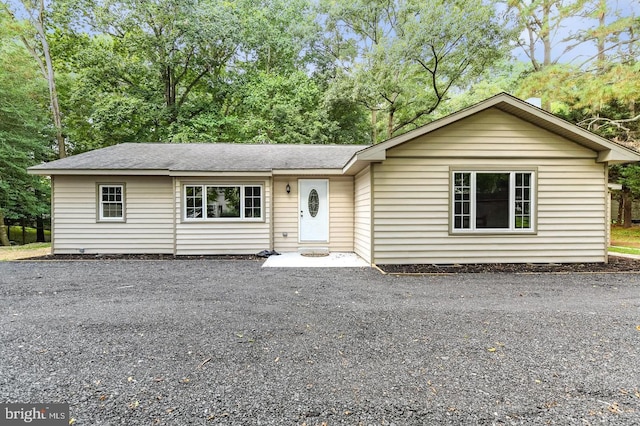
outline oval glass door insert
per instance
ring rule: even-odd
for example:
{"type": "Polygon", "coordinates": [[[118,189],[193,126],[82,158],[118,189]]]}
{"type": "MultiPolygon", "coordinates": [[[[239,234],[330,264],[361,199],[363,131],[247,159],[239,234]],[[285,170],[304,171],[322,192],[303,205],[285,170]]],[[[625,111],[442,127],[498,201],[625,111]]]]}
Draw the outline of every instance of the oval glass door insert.
{"type": "Polygon", "coordinates": [[[312,189],[309,194],[308,203],[308,207],[311,217],[315,217],[318,213],[319,207],[319,196],[316,190],[312,189]]]}

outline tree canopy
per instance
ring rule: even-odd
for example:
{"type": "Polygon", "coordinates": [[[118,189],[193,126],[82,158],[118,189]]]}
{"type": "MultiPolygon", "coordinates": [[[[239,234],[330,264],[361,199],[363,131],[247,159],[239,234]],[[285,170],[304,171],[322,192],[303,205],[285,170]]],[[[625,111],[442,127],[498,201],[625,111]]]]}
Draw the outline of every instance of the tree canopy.
{"type": "MultiPolygon", "coordinates": [[[[39,70],[22,44],[16,42],[15,37],[20,28],[12,24],[9,16],[0,12],[0,61],[2,65],[0,76],[0,225],[4,225],[4,219],[16,219],[39,216],[48,212],[48,185],[46,180],[27,174],[27,167],[50,158],[52,138],[52,131],[50,117],[47,108],[47,85],[39,76],[39,70]]],[[[6,238],[6,232],[0,232],[2,236],[6,238]]]]}

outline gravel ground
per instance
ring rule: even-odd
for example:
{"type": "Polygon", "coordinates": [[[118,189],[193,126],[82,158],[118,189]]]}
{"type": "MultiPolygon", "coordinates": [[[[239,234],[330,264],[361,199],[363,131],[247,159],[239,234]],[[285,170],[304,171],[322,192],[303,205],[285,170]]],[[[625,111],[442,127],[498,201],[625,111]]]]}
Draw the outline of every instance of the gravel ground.
{"type": "Polygon", "coordinates": [[[0,402],[68,402],[76,425],[210,425],[227,424],[296,425],[553,424],[562,425],[640,425],[640,274],[461,274],[434,276],[385,276],[372,269],[262,269],[260,260],[186,260],[154,261],[104,260],[49,262],[0,262],[0,402]]]}

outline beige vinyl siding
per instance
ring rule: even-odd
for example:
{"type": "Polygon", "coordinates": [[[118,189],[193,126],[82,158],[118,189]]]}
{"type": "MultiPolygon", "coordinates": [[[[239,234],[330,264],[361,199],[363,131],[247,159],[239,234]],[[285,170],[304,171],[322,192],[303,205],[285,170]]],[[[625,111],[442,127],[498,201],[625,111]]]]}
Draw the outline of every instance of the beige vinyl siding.
{"type": "Polygon", "coordinates": [[[428,149],[430,157],[463,158],[520,158],[597,158],[596,152],[560,137],[555,134],[494,108],[481,112],[387,151],[387,157],[421,157],[428,149]]]}
{"type": "Polygon", "coordinates": [[[299,221],[298,176],[276,176],[274,180],[274,197],[273,201],[274,215],[274,250],[284,252],[295,252],[301,248],[316,247],[328,247],[330,251],[339,252],[352,252],[354,248],[353,241],[354,233],[353,229],[354,221],[353,193],[354,187],[352,176],[336,176],[332,177],[314,176],[304,177],[310,179],[329,179],[329,243],[299,243],[298,232],[299,221]],[[286,191],[286,184],[290,185],[291,191],[288,195],[286,191]]]}
{"type": "Polygon", "coordinates": [[[88,254],[96,253],[103,254],[149,254],[156,253],[173,254],[173,196],[172,179],[168,177],[116,176],[74,176],[56,175],[54,179],[53,194],[53,233],[55,237],[53,250],[55,254],[78,254],[82,248],[88,254]],[[97,216],[97,184],[125,184],[125,222],[97,222],[97,216]]]}
{"type": "Polygon", "coordinates": [[[273,207],[274,211],[273,218],[274,250],[282,252],[294,252],[298,250],[298,186],[296,177],[279,176],[273,178],[273,207]],[[290,187],[290,193],[286,192],[287,183],[290,187]]]}
{"type": "Polygon", "coordinates": [[[422,138],[391,149],[383,163],[373,165],[374,263],[381,264],[423,263],[448,264],[452,263],[539,262],[606,262],[606,198],[607,194],[606,165],[596,163],[594,153],[558,136],[548,133],[505,113],[488,110],[479,122],[476,116],[450,126],[456,131],[450,134],[448,126],[429,135],[428,143],[422,138]],[[536,235],[449,234],[450,210],[450,167],[474,169],[492,168],[506,170],[529,168],[536,173],[536,235]],[[533,133],[541,134],[540,151],[535,151],[535,140],[531,140],[533,133]],[[485,122],[497,124],[500,132],[487,130],[485,122]],[[492,146],[493,156],[487,159],[483,153],[487,145],[492,146]],[[429,147],[432,143],[440,147],[434,152],[429,147]],[[526,146],[526,152],[518,151],[520,146],[526,146]],[[469,150],[468,146],[476,146],[476,150],[469,150]],[[479,124],[483,125],[473,134],[479,124]],[[414,158],[407,158],[409,152],[414,158]]]}
{"type": "Polygon", "coordinates": [[[368,262],[371,262],[371,177],[370,166],[358,173],[355,178],[354,203],[354,252],[368,262]]]}
{"type": "Polygon", "coordinates": [[[271,192],[270,179],[253,177],[225,178],[208,178],[200,178],[176,179],[175,195],[176,211],[176,255],[212,255],[235,254],[255,254],[271,247],[270,234],[270,200],[271,192]],[[213,220],[195,221],[185,221],[183,215],[184,185],[203,185],[217,184],[224,185],[261,185],[263,189],[262,201],[263,207],[262,215],[263,219],[258,221],[244,220],[217,221],[213,220]]]}
{"type": "Polygon", "coordinates": [[[340,177],[332,177],[329,182],[330,223],[329,250],[339,252],[353,252],[354,248],[354,181],[353,176],[344,176],[340,177]]]}

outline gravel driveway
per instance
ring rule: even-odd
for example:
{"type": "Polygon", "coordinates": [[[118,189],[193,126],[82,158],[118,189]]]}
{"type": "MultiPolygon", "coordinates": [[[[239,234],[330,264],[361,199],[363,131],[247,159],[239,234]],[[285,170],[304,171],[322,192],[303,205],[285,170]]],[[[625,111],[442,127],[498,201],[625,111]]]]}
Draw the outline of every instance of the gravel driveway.
{"type": "Polygon", "coordinates": [[[68,402],[76,425],[183,425],[252,424],[295,425],[554,424],[563,425],[640,425],[640,274],[466,274],[443,276],[384,276],[371,269],[263,269],[258,261],[122,261],[8,262],[0,263],[0,402],[68,402]]]}

